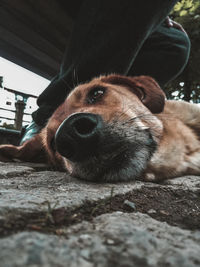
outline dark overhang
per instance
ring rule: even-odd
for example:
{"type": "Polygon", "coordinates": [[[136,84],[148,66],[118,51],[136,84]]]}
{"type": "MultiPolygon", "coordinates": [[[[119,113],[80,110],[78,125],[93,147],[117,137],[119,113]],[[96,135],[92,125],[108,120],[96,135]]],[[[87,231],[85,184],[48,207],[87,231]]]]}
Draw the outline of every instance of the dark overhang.
{"type": "Polygon", "coordinates": [[[74,18],[77,13],[82,0],[69,1],[67,0],[0,0],[0,56],[1,56],[34,72],[46,78],[51,79],[58,72],[60,64],[62,60],[63,54],[68,44],[73,25],[74,18]]]}

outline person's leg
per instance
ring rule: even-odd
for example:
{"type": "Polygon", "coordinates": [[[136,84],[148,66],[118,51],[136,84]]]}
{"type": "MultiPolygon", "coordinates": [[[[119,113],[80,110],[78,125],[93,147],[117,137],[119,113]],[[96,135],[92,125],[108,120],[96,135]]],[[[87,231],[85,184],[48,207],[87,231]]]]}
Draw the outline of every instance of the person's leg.
{"type": "Polygon", "coordinates": [[[190,41],[187,35],[183,32],[177,29],[170,27],[165,26],[163,22],[163,24],[159,26],[157,30],[153,33],[149,37],[145,42],[138,54],[128,74],[132,76],[143,75],[148,75],[152,77],[159,83],[162,89],[169,81],[174,79],[182,72],[186,65],[188,61],[190,50],[190,41]]]}
{"type": "Polygon", "coordinates": [[[75,28],[72,36],[70,45],[65,55],[60,73],[41,95],[38,99],[39,109],[33,114],[33,118],[36,123],[40,125],[44,125],[46,121],[55,109],[63,102],[67,95],[73,87],[73,76],[75,71],[78,78],[79,82],[83,82],[101,74],[118,73],[128,75],[133,67],[134,61],[138,53],[145,41],[165,18],[178,0],[169,0],[165,1],[161,0],[148,1],[144,0],[108,0],[85,0],[81,8],[75,28]]]}

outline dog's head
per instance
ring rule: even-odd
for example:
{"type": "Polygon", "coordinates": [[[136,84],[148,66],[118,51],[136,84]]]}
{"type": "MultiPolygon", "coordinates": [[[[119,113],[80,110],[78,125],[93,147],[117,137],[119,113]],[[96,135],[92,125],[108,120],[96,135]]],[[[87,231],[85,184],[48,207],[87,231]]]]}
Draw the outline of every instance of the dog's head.
{"type": "Polygon", "coordinates": [[[93,79],[91,82],[77,86],[71,93],[64,102],[55,112],[49,121],[43,135],[43,141],[50,158],[55,164],[61,163],[72,175],[85,179],[95,181],[109,181],[113,182],[123,180],[130,180],[139,177],[145,169],[149,160],[154,152],[162,132],[162,125],[159,119],[153,114],[162,112],[164,107],[165,95],[155,81],[151,78],[146,76],[134,77],[134,78],[117,75],[111,75],[93,79]]]}

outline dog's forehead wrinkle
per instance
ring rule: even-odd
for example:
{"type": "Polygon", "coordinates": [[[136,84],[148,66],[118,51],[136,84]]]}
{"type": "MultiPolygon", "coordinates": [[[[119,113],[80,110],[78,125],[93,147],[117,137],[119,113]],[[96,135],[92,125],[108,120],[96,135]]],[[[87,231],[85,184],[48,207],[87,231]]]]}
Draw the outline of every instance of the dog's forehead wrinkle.
{"type": "Polygon", "coordinates": [[[75,99],[75,101],[80,101],[82,97],[82,91],[80,90],[75,90],[73,94],[73,95],[75,99]]]}

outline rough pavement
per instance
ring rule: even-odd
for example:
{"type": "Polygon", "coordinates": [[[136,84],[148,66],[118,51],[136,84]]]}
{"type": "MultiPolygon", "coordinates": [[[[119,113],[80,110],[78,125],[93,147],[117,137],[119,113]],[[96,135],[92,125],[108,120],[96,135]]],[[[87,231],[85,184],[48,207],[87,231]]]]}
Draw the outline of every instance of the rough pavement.
{"type": "MultiPolygon", "coordinates": [[[[200,177],[194,176],[177,178],[160,185],[159,184],[145,183],[138,181],[129,183],[107,184],[98,184],[81,181],[70,177],[65,173],[48,170],[45,165],[35,164],[9,163],[0,163],[0,266],[4,267],[19,266],[98,266],[125,266],[177,266],[200,266],[200,219],[196,229],[181,229],[180,224],[176,227],[149,217],[156,212],[156,207],[152,206],[146,214],[139,213],[137,205],[127,200],[125,205],[130,205],[129,212],[123,211],[95,213],[97,210],[115,201],[115,197],[126,196],[131,192],[140,192],[140,198],[145,191],[144,199],[149,189],[169,191],[176,196],[176,192],[194,197],[192,204],[196,214],[200,216],[200,208],[199,204],[200,194],[200,177]],[[88,217],[81,217],[76,222],[77,208],[81,214],[90,213],[88,217]],[[70,216],[70,220],[66,223],[66,216],[70,216]]],[[[185,199],[176,198],[177,204],[185,199]]]]}

